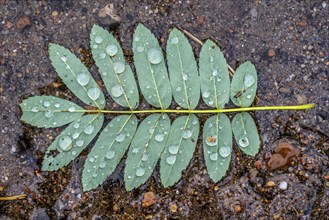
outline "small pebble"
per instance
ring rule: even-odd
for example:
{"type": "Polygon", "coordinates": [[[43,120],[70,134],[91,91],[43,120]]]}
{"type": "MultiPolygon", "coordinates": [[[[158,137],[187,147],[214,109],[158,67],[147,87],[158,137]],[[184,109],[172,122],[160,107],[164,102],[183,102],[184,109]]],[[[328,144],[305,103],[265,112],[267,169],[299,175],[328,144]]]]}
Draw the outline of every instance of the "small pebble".
{"type": "Polygon", "coordinates": [[[275,50],[271,49],[270,49],[267,54],[268,56],[272,58],[272,56],[273,58],[276,54],[275,50]]]}
{"type": "Polygon", "coordinates": [[[171,210],[173,213],[177,212],[177,208],[178,208],[176,204],[172,204],[171,206],[171,210]]]}
{"type": "Polygon", "coordinates": [[[281,87],[279,90],[280,93],[286,94],[290,94],[291,93],[291,89],[287,87],[281,87]]]}
{"type": "Polygon", "coordinates": [[[146,208],[151,206],[155,204],[156,204],[157,200],[153,192],[149,191],[150,192],[146,192],[144,195],[144,197],[142,203],[142,207],[146,208]]]}
{"type": "Polygon", "coordinates": [[[297,98],[297,103],[300,104],[306,104],[307,103],[307,99],[305,95],[303,94],[295,94],[296,100],[297,98]]]}
{"type": "Polygon", "coordinates": [[[279,189],[284,190],[286,190],[288,186],[287,182],[285,181],[281,182],[279,185],[279,189]]]}
{"type": "Polygon", "coordinates": [[[299,26],[304,28],[307,27],[308,24],[306,20],[301,21],[299,22],[299,26]]]}
{"type": "Polygon", "coordinates": [[[30,20],[28,16],[23,16],[17,21],[16,25],[17,29],[20,29],[18,30],[22,31],[26,28],[31,24],[30,20]]]}
{"type": "Polygon", "coordinates": [[[235,205],[234,209],[236,213],[240,213],[242,211],[242,207],[239,205],[235,205]]]}
{"type": "Polygon", "coordinates": [[[55,17],[59,14],[58,13],[56,10],[52,12],[52,16],[55,17]]]}
{"type": "Polygon", "coordinates": [[[269,181],[267,184],[268,187],[274,187],[276,185],[273,181],[269,181]]]}

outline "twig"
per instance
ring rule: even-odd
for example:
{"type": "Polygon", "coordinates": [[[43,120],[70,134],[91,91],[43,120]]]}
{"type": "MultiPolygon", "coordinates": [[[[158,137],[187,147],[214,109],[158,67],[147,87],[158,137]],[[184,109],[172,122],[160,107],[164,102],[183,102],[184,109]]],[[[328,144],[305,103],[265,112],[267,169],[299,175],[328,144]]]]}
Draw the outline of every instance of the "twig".
{"type": "Polygon", "coordinates": [[[27,193],[32,195],[32,197],[41,203],[45,206],[47,206],[45,202],[35,193],[28,188],[24,183],[22,187],[23,189],[23,190],[27,192],[27,193]]]}
{"type": "Polygon", "coordinates": [[[14,200],[25,199],[26,197],[26,195],[25,194],[21,194],[21,195],[12,196],[4,197],[0,197],[0,201],[7,201],[14,200]]]}

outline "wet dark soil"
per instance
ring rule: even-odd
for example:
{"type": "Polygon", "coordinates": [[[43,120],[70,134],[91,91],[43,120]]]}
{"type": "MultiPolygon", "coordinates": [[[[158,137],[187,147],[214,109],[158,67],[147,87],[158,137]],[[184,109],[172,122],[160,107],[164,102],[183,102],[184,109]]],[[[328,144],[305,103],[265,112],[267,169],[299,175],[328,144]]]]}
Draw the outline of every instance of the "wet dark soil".
{"type": "MultiPolygon", "coordinates": [[[[7,184],[0,197],[25,193],[24,186],[32,191],[26,200],[0,202],[0,219],[194,219],[328,219],[329,211],[329,144],[328,140],[329,100],[328,66],[329,5],[327,1],[294,0],[280,1],[218,1],[214,0],[196,1],[113,1],[115,12],[122,20],[97,19],[97,12],[108,4],[108,0],[92,1],[0,0],[0,113],[0,182],[7,184]],[[87,150],[68,166],[56,172],[38,172],[46,148],[62,129],[39,129],[22,123],[19,118],[21,114],[18,104],[26,97],[43,94],[54,95],[79,102],[60,81],[50,63],[47,50],[48,43],[53,42],[64,45],[84,60],[96,78],[98,74],[88,54],[90,28],[96,23],[108,28],[121,42],[126,55],[131,60],[131,44],[133,31],[139,22],[143,22],[162,43],[166,40],[170,28],[177,26],[190,32],[202,41],[211,37],[219,43],[229,64],[234,68],[246,60],[252,61],[257,68],[259,79],[258,89],[259,105],[291,105],[309,102],[316,103],[316,108],[305,112],[289,111],[255,112],[254,117],[257,122],[262,141],[262,148],[255,158],[245,156],[235,147],[231,165],[226,177],[216,184],[209,179],[202,156],[202,146],[200,140],[192,161],[179,182],[173,187],[163,188],[159,180],[158,167],[145,185],[129,193],[124,190],[122,175],[123,160],[114,174],[100,187],[87,193],[82,192],[80,177],[87,150]],[[298,152],[298,156],[283,168],[269,170],[266,165],[279,141],[288,141],[298,152]],[[155,194],[156,204],[149,207],[142,207],[144,194],[151,191],[155,194]]],[[[200,44],[190,41],[197,55],[200,50],[200,44]]],[[[143,102],[140,108],[149,108],[143,102]]],[[[108,106],[113,108],[113,103],[109,101],[108,106]]],[[[200,102],[200,109],[205,107],[200,102]]]]}

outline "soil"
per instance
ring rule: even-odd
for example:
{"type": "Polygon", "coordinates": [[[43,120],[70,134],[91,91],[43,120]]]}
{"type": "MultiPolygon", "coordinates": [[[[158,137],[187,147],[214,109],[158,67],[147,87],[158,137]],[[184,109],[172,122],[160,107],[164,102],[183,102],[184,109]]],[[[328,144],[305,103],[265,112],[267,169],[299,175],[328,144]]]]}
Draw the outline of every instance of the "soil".
{"type": "MultiPolygon", "coordinates": [[[[329,52],[329,2],[321,0],[258,1],[219,1],[215,0],[193,1],[112,1],[117,19],[97,17],[99,10],[105,7],[108,1],[14,0],[0,0],[0,107],[1,111],[0,124],[0,182],[6,185],[0,196],[15,195],[25,193],[24,186],[32,191],[25,200],[0,201],[0,219],[196,219],[329,219],[329,141],[329,86],[328,82],[329,52]],[[131,46],[133,31],[139,22],[145,23],[162,43],[167,39],[168,31],[175,26],[188,31],[202,41],[211,38],[218,42],[229,64],[234,68],[248,59],[256,66],[259,78],[258,89],[259,101],[254,105],[291,105],[315,102],[316,107],[308,111],[260,111],[253,114],[258,126],[262,141],[262,148],[255,158],[244,155],[235,147],[231,165],[226,177],[216,184],[208,178],[202,154],[202,145],[199,141],[192,161],[179,182],[173,187],[163,188],[159,180],[158,167],[148,182],[141,187],[130,192],[125,191],[122,178],[124,163],[120,164],[116,171],[102,186],[83,194],[80,180],[83,163],[88,152],[84,152],[68,166],[56,172],[38,172],[46,148],[62,129],[39,129],[20,122],[21,111],[18,105],[26,97],[43,94],[60,96],[78,102],[72,94],[60,81],[50,63],[47,50],[48,43],[53,42],[63,45],[88,62],[89,32],[94,23],[102,25],[112,32],[120,41],[127,57],[131,58],[131,46]],[[289,142],[298,152],[298,156],[283,168],[271,170],[265,166],[280,141],[289,142]],[[143,204],[145,193],[152,196],[150,206],[143,204]]],[[[96,79],[99,75],[92,62],[87,63],[96,79]]],[[[196,54],[200,52],[200,45],[190,40],[196,54]]],[[[205,108],[204,104],[200,102],[199,108],[205,108]]]]}

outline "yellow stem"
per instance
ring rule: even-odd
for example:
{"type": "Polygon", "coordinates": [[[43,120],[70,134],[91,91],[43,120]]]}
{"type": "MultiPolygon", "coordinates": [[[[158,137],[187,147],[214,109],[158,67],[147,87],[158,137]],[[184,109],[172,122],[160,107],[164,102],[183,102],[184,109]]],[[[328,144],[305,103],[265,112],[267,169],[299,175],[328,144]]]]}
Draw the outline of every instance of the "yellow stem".
{"type": "Polygon", "coordinates": [[[21,194],[21,195],[12,196],[6,197],[0,197],[0,201],[17,200],[20,199],[25,199],[26,197],[26,195],[25,194],[21,194]]]}

